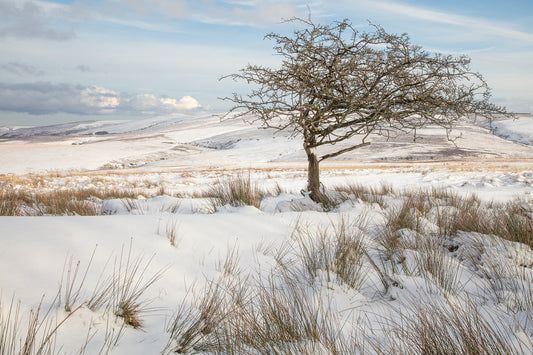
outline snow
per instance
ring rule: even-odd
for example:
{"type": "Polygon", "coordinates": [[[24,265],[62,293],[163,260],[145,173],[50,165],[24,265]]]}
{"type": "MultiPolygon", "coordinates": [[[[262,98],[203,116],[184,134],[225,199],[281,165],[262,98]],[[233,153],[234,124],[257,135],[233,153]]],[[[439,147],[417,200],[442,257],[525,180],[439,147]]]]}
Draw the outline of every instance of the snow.
{"type": "MultiPolygon", "coordinates": [[[[238,249],[238,268],[252,275],[276,269],[276,259],[272,252],[286,246],[290,257],[296,248],[296,226],[312,233],[335,229],[340,220],[355,221],[365,216],[370,228],[363,238],[375,263],[382,257],[376,233],[386,220],[381,206],[356,199],[348,200],[328,213],[300,192],[306,183],[306,161],[300,142],[283,133],[261,130],[240,121],[220,121],[219,117],[205,114],[192,117],[181,115],[158,117],[140,121],[79,123],[53,126],[0,130],[0,184],[12,181],[14,190],[35,189],[46,191],[85,187],[135,189],[141,197],[129,209],[127,199],[110,199],[102,202],[102,209],[109,214],[95,217],[55,216],[0,217],[0,296],[4,315],[12,297],[20,301],[25,315],[37,307],[44,294],[44,305],[50,305],[57,294],[69,259],[80,262],[80,274],[89,267],[77,306],[81,306],[58,331],[56,342],[64,353],[77,353],[90,334],[94,334],[86,349],[87,354],[99,353],[111,332],[123,331],[116,346],[108,346],[112,354],[138,354],[161,353],[170,339],[166,329],[182,299],[191,298],[192,284],[200,288],[209,281],[226,277],[223,265],[229,252],[238,249]],[[84,304],[102,275],[113,275],[131,248],[131,258],[139,258],[146,267],[145,279],[161,271],[161,277],[142,295],[151,310],[142,315],[143,326],[140,330],[126,325],[106,307],[90,310],[84,304]],[[222,179],[244,173],[261,187],[271,190],[278,184],[284,192],[265,196],[258,207],[217,206],[214,211],[210,200],[199,195],[222,179]],[[152,197],[161,185],[165,195],[152,197]],[[170,232],[175,233],[175,246],[169,240],[170,232]]],[[[495,136],[486,128],[466,123],[455,129],[462,137],[454,145],[442,138],[439,129],[430,127],[419,132],[421,140],[415,143],[403,135],[393,142],[370,136],[371,145],[322,164],[321,178],[326,187],[354,184],[377,188],[390,185],[395,191],[444,188],[466,197],[474,193],[483,201],[507,202],[519,197],[530,207],[533,194],[533,122],[531,117],[522,117],[515,121],[494,122],[495,136]]],[[[445,260],[456,266],[459,294],[449,295],[415,271],[392,274],[398,284],[385,292],[379,275],[368,261],[363,264],[365,276],[359,289],[355,290],[333,279],[323,270],[318,270],[316,292],[326,297],[344,325],[343,332],[350,332],[351,326],[368,329],[377,342],[386,344],[389,336],[381,326],[386,318],[398,323],[402,318],[394,310],[410,315],[416,307],[442,302],[464,306],[469,298],[475,300],[481,312],[497,319],[497,327],[509,325],[515,329],[510,336],[513,341],[527,344],[525,353],[531,350],[533,308],[510,313],[507,309],[520,301],[521,294],[505,294],[506,302],[498,302],[490,296],[490,281],[470,264],[477,257],[485,267],[497,261],[511,269],[520,267],[531,275],[533,253],[528,246],[474,233],[461,232],[451,240],[445,260]]],[[[406,268],[414,271],[421,254],[416,248],[407,248],[404,255],[406,268]]],[[[404,245],[415,245],[421,236],[405,228],[399,237],[404,245]]],[[[401,203],[401,197],[388,195],[383,202],[390,210],[401,203]]],[[[60,320],[69,315],[57,305],[51,313],[60,320]]],[[[427,229],[436,228],[432,221],[426,220],[427,229]]],[[[295,262],[295,269],[304,268],[295,262]]]]}
{"type": "Polygon", "coordinates": [[[492,123],[494,134],[508,140],[531,146],[533,145],[533,122],[532,124],[533,117],[527,116],[519,116],[514,120],[510,120],[496,121],[492,123]]]}

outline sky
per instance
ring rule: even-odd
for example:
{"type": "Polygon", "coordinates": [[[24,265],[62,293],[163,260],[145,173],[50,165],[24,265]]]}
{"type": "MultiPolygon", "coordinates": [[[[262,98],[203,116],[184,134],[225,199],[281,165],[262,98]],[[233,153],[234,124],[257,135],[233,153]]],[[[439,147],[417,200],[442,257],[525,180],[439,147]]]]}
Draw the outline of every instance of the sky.
{"type": "Polygon", "coordinates": [[[221,76],[234,73],[249,63],[276,67],[280,58],[274,54],[272,41],[263,38],[269,32],[291,34],[295,24],[282,23],[283,19],[295,16],[306,18],[310,12],[314,22],[327,23],[346,18],[363,30],[371,22],[383,26],[388,32],[409,34],[411,41],[428,51],[454,55],[467,55],[472,59],[471,68],[483,74],[492,89],[493,102],[515,112],[533,112],[533,0],[457,0],[439,1],[425,0],[116,0],[0,0],[0,125],[38,125],[97,119],[131,119],[182,112],[223,111],[229,109],[229,104],[219,99],[235,92],[246,93],[247,85],[229,80],[219,80],[221,76]]]}

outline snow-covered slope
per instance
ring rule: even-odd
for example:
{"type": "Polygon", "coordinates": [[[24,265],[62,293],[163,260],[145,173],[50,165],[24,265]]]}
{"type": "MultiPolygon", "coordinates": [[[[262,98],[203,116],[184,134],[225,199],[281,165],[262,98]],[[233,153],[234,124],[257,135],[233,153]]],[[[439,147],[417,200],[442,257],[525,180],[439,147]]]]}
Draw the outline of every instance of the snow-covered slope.
{"type": "Polygon", "coordinates": [[[533,116],[529,115],[530,116],[521,115],[515,120],[506,120],[496,121],[492,123],[492,126],[494,134],[504,139],[512,141],[531,146],[533,146],[533,116]]]}
{"type": "MultiPolygon", "coordinates": [[[[275,165],[281,162],[305,162],[305,157],[299,137],[289,137],[288,133],[265,129],[237,120],[221,120],[217,115],[199,115],[195,116],[171,115],[141,120],[118,122],[85,122],[43,127],[15,129],[3,134],[0,140],[0,173],[22,173],[55,170],[90,170],[106,168],[206,167],[212,166],[247,167],[268,164],[275,165]]],[[[465,123],[458,126],[451,134],[457,138],[454,143],[447,140],[444,131],[437,127],[428,127],[418,132],[416,142],[408,135],[401,135],[388,141],[382,137],[370,136],[371,145],[339,156],[336,160],[351,163],[365,161],[381,161],[498,158],[532,158],[533,148],[491,134],[488,129],[472,124],[465,123]]],[[[530,118],[523,118],[518,121],[498,121],[496,132],[507,132],[504,136],[527,143],[529,131],[533,125],[530,118]]],[[[349,141],[340,143],[334,147],[323,147],[324,153],[331,149],[338,149],[358,142],[358,136],[349,141]]]]}
{"type": "MultiPolygon", "coordinates": [[[[322,164],[321,178],[325,186],[359,186],[373,192],[354,195],[328,212],[299,192],[306,184],[306,163],[300,140],[238,121],[222,121],[214,115],[192,117],[169,116],[131,122],[92,122],[50,127],[12,130],[0,140],[0,209],[9,206],[11,193],[19,193],[24,202],[35,194],[52,191],[64,199],[63,192],[87,189],[131,192],[133,199],[99,199],[92,195],[85,203],[99,207],[100,216],[0,216],[0,334],[22,346],[27,324],[38,308],[47,322],[37,333],[36,342],[46,339],[47,325],[60,325],[53,339],[54,352],[97,354],[215,353],[210,336],[216,332],[220,339],[229,334],[234,353],[333,353],[324,347],[335,346],[338,353],[418,353],[414,342],[428,330],[473,332],[465,338],[434,339],[461,354],[460,343],[480,334],[482,347],[502,336],[495,353],[533,353],[533,253],[529,245],[496,238],[490,232],[464,232],[467,226],[446,224],[459,208],[480,207],[472,211],[489,215],[488,224],[516,213],[513,227],[527,228],[533,209],[533,147],[497,137],[485,128],[465,123],[456,129],[456,146],[445,139],[442,130],[432,126],[421,131],[416,144],[406,135],[390,141],[370,136],[371,145],[322,164]],[[278,325],[287,326],[298,310],[289,307],[305,305],[303,315],[319,328],[317,341],[297,334],[285,344],[274,338],[270,351],[250,348],[257,345],[240,337],[251,328],[241,323],[247,316],[258,322],[256,341],[274,324],[262,323],[269,314],[256,312],[269,304],[275,314],[288,317],[278,325]],[[256,206],[217,206],[204,194],[226,178],[248,176],[254,184],[269,191],[256,206]],[[127,320],[119,292],[136,295],[138,324],[127,320]],[[341,264],[332,261],[345,253],[353,283],[340,277],[341,264]],[[410,225],[389,223],[403,212],[417,223],[410,225]],[[184,324],[174,335],[170,334],[181,308],[184,324]],[[43,174],[16,176],[1,174],[39,172],[43,174]],[[425,198],[415,198],[421,189],[429,192],[425,198]],[[354,244],[334,245],[344,238],[354,244]],[[212,315],[202,314],[211,303],[212,315]]],[[[497,123],[516,136],[528,131],[530,120],[497,123]]],[[[41,205],[23,206],[25,212],[44,213],[41,205]]]]}
{"type": "Polygon", "coordinates": [[[47,126],[31,127],[3,127],[0,131],[0,138],[8,138],[12,139],[19,138],[46,136],[87,135],[103,135],[113,133],[122,133],[140,131],[152,128],[163,127],[179,122],[183,120],[191,119],[191,116],[180,114],[172,114],[174,115],[163,116],[134,120],[100,121],[84,121],[61,124],[47,126]]]}

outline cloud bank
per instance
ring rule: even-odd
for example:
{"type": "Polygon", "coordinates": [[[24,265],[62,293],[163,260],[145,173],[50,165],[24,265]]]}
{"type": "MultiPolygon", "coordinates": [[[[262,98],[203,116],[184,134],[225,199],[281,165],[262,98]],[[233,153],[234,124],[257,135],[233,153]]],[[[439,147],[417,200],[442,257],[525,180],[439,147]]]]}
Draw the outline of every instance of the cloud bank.
{"type": "Polygon", "coordinates": [[[173,113],[194,110],[202,107],[196,99],[190,96],[185,96],[179,99],[164,97],[157,97],[151,94],[132,94],[121,93],[98,86],[88,86],[65,84],[55,84],[48,82],[36,82],[17,84],[0,83],[0,110],[13,112],[24,113],[35,115],[61,113],[66,113],[86,115],[109,115],[116,114],[153,115],[173,113]]]}

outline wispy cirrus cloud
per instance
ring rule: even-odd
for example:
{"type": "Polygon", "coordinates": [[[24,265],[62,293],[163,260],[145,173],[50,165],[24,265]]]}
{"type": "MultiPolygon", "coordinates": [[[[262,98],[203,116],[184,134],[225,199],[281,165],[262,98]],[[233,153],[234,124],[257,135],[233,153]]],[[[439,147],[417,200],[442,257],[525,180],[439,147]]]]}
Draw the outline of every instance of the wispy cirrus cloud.
{"type": "Polygon", "coordinates": [[[103,0],[97,3],[89,4],[82,2],[75,2],[71,4],[59,4],[52,2],[40,0],[0,0],[0,37],[35,38],[54,40],[68,40],[76,38],[76,29],[84,24],[92,22],[104,22],[121,25],[148,31],[170,33],[183,33],[182,29],[172,21],[177,20],[185,20],[202,23],[236,26],[261,27],[269,24],[278,23],[281,19],[297,15],[305,15],[307,11],[307,2],[303,0],[226,1],[222,0],[204,1],[178,0],[103,0]]]}
{"type": "Polygon", "coordinates": [[[80,64],[75,67],[76,70],[85,73],[89,73],[93,71],[91,67],[88,65],[84,64],[80,64]]]}
{"type": "Polygon", "coordinates": [[[0,110],[21,113],[27,113],[35,115],[61,113],[67,113],[85,115],[140,114],[154,115],[186,111],[201,108],[199,102],[191,96],[185,96],[179,99],[164,97],[157,97],[151,94],[133,94],[121,93],[99,86],[88,86],[65,84],[55,84],[48,82],[35,82],[15,84],[0,83],[0,110]]]}
{"type": "Polygon", "coordinates": [[[22,62],[12,62],[7,62],[9,63],[0,64],[0,71],[2,71],[17,75],[18,76],[35,76],[39,77],[44,75],[46,73],[42,70],[32,65],[22,62]]]}
{"type": "Polygon", "coordinates": [[[198,1],[186,0],[156,0],[148,2],[143,0],[124,0],[119,2],[115,1],[108,1],[106,8],[113,8],[114,17],[107,17],[111,21],[141,28],[160,30],[167,32],[173,31],[162,23],[151,23],[150,19],[156,18],[160,19],[185,19],[194,21],[199,23],[238,26],[261,27],[270,24],[279,23],[281,19],[299,15],[306,16],[309,2],[305,0],[226,0],[198,1]],[[133,13],[138,20],[119,18],[118,14],[133,13]],[[146,21],[138,21],[142,18],[146,21]]]}
{"type": "Polygon", "coordinates": [[[143,17],[155,15],[158,16],[164,15],[165,17],[178,18],[183,18],[189,15],[189,4],[187,0],[153,0],[149,1],[141,0],[123,0],[121,3],[132,9],[135,13],[143,17]]]}
{"type": "Polygon", "coordinates": [[[373,1],[368,3],[373,7],[383,12],[390,13],[407,18],[419,20],[426,22],[456,26],[463,29],[467,28],[475,32],[486,35],[506,38],[519,41],[524,41],[530,44],[533,43],[533,33],[524,32],[512,28],[511,24],[503,23],[496,21],[468,16],[440,11],[433,10],[416,6],[412,6],[390,1],[373,1]]]}
{"type": "Polygon", "coordinates": [[[75,37],[73,29],[68,26],[69,13],[70,7],[42,1],[26,0],[27,1],[0,0],[0,37],[33,38],[39,38],[51,40],[62,41],[71,39],[75,37]]]}

